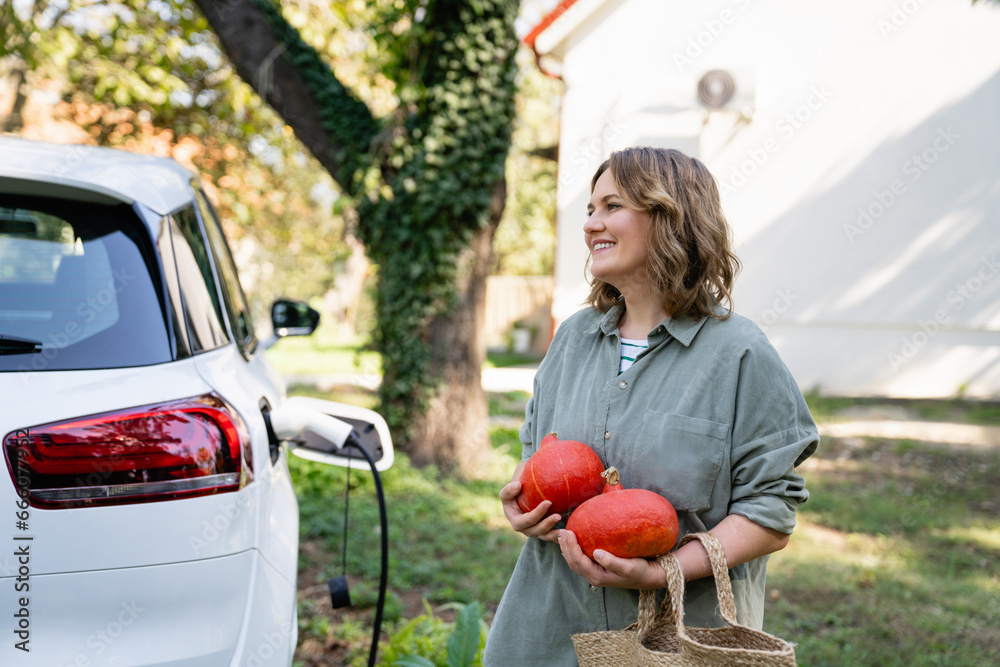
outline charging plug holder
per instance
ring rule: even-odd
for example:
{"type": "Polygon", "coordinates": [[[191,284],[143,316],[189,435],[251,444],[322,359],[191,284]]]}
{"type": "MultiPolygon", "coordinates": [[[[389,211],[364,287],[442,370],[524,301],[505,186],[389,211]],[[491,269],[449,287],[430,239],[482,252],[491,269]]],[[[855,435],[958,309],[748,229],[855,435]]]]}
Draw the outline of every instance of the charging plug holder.
{"type": "Polygon", "coordinates": [[[328,586],[331,598],[332,609],[338,609],[345,608],[351,606],[348,582],[346,576],[337,576],[328,580],[328,586]]]}

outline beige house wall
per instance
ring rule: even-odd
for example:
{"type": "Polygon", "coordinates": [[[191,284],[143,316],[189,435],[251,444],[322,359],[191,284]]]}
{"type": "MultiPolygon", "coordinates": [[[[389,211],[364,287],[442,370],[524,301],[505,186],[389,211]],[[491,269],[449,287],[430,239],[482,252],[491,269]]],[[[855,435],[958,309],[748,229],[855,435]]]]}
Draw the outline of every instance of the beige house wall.
{"type": "Polygon", "coordinates": [[[778,0],[714,0],[700,3],[652,0],[589,1],[586,16],[574,15],[571,29],[541,35],[537,44],[551,58],[560,59],[565,86],[560,147],[556,266],[552,313],[557,324],[579,308],[588,289],[581,277],[587,252],[581,235],[592,172],[611,150],[639,144],[677,147],[701,158],[717,176],[744,268],[735,291],[736,310],[760,323],[804,389],[842,395],[1000,398],[1000,48],[1000,5],[959,0],[847,0],[836,4],[778,0]],[[732,72],[742,92],[726,110],[708,112],[696,99],[697,82],[706,71],[719,68],[732,72]]]}

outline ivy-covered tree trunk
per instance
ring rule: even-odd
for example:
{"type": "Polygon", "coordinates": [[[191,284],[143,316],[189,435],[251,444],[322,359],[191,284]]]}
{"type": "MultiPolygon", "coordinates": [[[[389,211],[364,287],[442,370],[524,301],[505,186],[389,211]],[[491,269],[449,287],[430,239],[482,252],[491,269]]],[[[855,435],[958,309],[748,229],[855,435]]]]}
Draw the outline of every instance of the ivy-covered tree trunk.
{"type": "Polygon", "coordinates": [[[285,20],[274,0],[197,0],[241,76],[270,103],[358,205],[358,234],[377,269],[375,344],[384,361],[379,407],[393,431],[395,441],[418,463],[433,463],[461,474],[473,474],[489,444],[486,402],[481,386],[481,367],[486,352],[481,332],[492,239],[503,209],[504,169],[513,121],[517,42],[513,26],[519,4],[513,0],[406,0],[392,4],[392,12],[410,12],[406,22],[395,18],[393,29],[408,21],[411,33],[396,44],[396,81],[401,94],[399,111],[390,118],[376,119],[339,81],[327,65],[285,20]]]}
{"type": "Polygon", "coordinates": [[[415,422],[410,454],[417,464],[432,463],[468,474],[482,469],[484,454],[490,447],[487,403],[481,380],[481,369],[485,359],[486,346],[484,336],[486,284],[492,260],[493,238],[503,210],[506,190],[501,182],[495,190],[490,223],[478,233],[461,258],[456,284],[459,302],[452,312],[435,317],[430,327],[432,366],[442,369],[439,390],[430,401],[427,409],[415,422]]]}

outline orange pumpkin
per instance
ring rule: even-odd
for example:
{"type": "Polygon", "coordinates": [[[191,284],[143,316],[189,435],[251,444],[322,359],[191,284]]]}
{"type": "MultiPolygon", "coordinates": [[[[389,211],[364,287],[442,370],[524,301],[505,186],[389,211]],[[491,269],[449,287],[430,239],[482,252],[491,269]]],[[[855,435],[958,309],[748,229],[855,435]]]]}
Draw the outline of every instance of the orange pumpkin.
{"type": "Polygon", "coordinates": [[[519,478],[522,488],[516,500],[522,511],[528,512],[534,509],[545,499],[553,502],[546,515],[564,514],[572,510],[591,497],[600,494],[605,485],[605,480],[602,476],[604,466],[599,457],[589,446],[581,442],[568,440],[559,440],[555,433],[549,433],[541,442],[538,450],[529,458],[519,478]]]}
{"type": "Polygon", "coordinates": [[[624,489],[619,482],[617,471],[612,467],[608,472],[606,485],[602,493],[580,504],[568,519],[566,528],[575,534],[583,551],[592,559],[595,549],[602,549],[621,558],[654,557],[669,552],[677,541],[679,526],[676,511],[668,500],[654,492],[642,489],[624,489]]]}

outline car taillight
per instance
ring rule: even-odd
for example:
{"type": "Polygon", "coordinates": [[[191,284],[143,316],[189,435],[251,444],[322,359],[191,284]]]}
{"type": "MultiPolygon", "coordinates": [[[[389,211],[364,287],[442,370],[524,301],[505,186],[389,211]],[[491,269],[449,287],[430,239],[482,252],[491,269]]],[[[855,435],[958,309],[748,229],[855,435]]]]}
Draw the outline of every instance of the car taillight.
{"type": "Polygon", "coordinates": [[[3,443],[8,469],[20,493],[25,494],[32,507],[47,509],[151,502],[237,491],[253,479],[252,455],[247,427],[237,412],[214,393],[202,396],[89,416],[20,429],[5,435],[3,443]]]}

